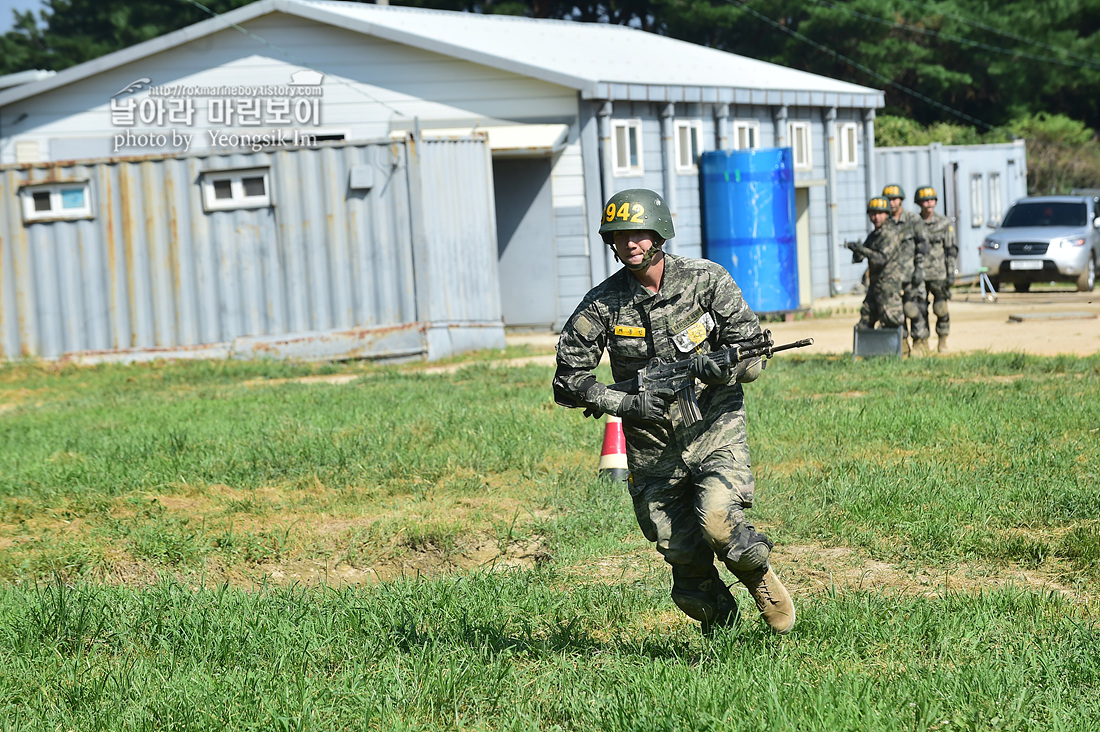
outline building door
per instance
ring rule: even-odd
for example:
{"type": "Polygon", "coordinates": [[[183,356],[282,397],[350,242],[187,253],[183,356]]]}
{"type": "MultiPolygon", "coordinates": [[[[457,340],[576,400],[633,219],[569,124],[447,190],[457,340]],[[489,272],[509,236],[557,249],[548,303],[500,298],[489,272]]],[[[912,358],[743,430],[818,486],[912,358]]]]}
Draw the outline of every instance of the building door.
{"type": "Polygon", "coordinates": [[[810,200],[809,189],[805,187],[796,187],[795,192],[796,216],[797,259],[798,271],[798,299],[800,308],[811,308],[813,298],[812,289],[809,212],[810,208],[810,200]]]}
{"type": "Polygon", "coordinates": [[[538,327],[552,328],[557,316],[557,285],[550,178],[551,162],[549,158],[502,158],[493,160],[498,246],[498,267],[503,319],[506,326],[538,327]]]}

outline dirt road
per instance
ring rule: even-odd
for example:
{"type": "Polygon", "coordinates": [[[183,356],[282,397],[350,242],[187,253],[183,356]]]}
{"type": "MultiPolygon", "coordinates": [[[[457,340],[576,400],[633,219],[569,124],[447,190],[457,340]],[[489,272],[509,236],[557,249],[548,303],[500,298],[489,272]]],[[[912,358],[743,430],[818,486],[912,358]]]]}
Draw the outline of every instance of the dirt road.
{"type": "MultiPolygon", "coordinates": [[[[983,302],[976,290],[967,301],[965,290],[958,291],[950,303],[951,329],[949,344],[952,352],[980,351],[997,352],[1020,352],[1037,355],[1090,355],[1100,352],[1100,289],[1090,293],[1038,289],[1025,294],[1011,292],[999,294],[995,302],[983,302]]],[[[765,322],[763,326],[771,329],[778,344],[809,337],[815,338],[814,345],[801,351],[808,353],[851,353],[853,346],[853,328],[858,320],[862,296],[848,295],[814,301],[812,311],[819,315],[789,322],[765,322]]],[[[557,335],[548,333],[509,333],[508,342],[518,344],[527,343],[544,347],[556,346],[557,335]]],[[[937,340],[933,334],[929,344],[935,349],[937,340]]]]}
{"type": "MultiPolygon", "coordinates": [[[[1100,290],[1089,293],[1050,290],[1025,293],[1000,293],[995,302],[982,302],[976,290],[967,302],[964,292],[958,292],[950,303],[951,331],[948,342],[952,351],[1020,352],[1038,355],[1074,354],[1089,355],[1100,352],[1100,290]]],[[[809,337],[814,337],[815,344],[803,351],[810,353],[836,353],[851,352],[853,345],[853,328],[857,320],[862,297],[844,296],[816,301],[813,309],[819,313],[827,309],[832,310],[830,317],[816,317],[790,322],[764,323],[772,331],[777,343],[809,337]]],[[[929,344],[935,349],[936,341],[934,332],[929,344]]]]}

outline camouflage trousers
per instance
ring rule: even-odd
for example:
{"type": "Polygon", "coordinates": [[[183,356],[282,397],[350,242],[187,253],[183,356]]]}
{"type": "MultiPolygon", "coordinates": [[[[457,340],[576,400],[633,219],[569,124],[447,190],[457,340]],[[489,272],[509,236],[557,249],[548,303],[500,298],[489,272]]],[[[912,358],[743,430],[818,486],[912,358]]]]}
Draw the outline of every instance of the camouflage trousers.
{"type": "Polygon", "coordinates": [[[873,284],[868,287],[865,298],[861,307],[859,327],[864,328],[874,328],[878,323],[884,328],[894,328],[906,325],[901,285],[896,283],[888,283],[884,285],[873,284]]]}
{"type": "Polygon", "coordinates": [[[930,336],[927,314],[927,294],[924,282],[915,286],[911,283],[906,283],[903,293],[903,310],[909,326],[909,333],[915,339],[926,339],[930,336]]]}
{"type": "Polygon", "coordinates": [[[763,542],[770,548],[771,542],[747,523],[743,510],[752,506],[755,482],[751,473],[747,446],[742,444],[719,450],[709,456],[698,469],[683,477],[665,477],[631,474],[629,486],[637,521],[647,539],[656,544],[657,550],[673,568],[674,594],[678,585],[686,587],[713,575],[716,556],[732,570],[742,559],[742,555],[755,544],[763,542]]]}
{"type": "MultiPolygon", "coordinates": [[[[928,293],[932,298],[932,310],[936,318],[935,331],[938,336],[947,336],[950,331],[950,317],[948,307],[948,302],[951,297],[951,290],[946,280],[933,280],[926,282],[928,293]]],[[[925,324],[931,324],[928,315],[928,295],[918,301],[925,324]]]]}

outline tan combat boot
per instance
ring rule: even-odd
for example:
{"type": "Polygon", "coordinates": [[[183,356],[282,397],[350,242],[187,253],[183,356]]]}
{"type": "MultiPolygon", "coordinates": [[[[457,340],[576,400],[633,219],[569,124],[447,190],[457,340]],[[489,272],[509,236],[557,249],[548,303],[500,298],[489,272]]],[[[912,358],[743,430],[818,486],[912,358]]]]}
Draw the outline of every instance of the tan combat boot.
{"type": "Polygon", "coordinates": [[[911,353],[909,339],[903,337],[901,342],[902,348],[902,352],[901,354],[902,358],[906,358],[910,357],[911,353]]]}
{"type": "Polygon", "coordinates": [[[937,351],[940,353],[945,353],[949,351],[947,344],[947,335],[943,335],[938,337],[937,351]]]}
{"type": "Polygon", "coordinates": [[[789,633],[795,622],[795,610],[791,597],[782,583],[769,566],[766,570],[762,569],[748,572],[734,572],[735,576],[749,591],[768,626],[776,633],[782,635],[789,633]]]}
{"type": "Polygon", "coordinates": [[[927,338],[915,338],[913,341],[913,349],[916,356],[924,357],[930,355],[930,351],[927,338]]]}

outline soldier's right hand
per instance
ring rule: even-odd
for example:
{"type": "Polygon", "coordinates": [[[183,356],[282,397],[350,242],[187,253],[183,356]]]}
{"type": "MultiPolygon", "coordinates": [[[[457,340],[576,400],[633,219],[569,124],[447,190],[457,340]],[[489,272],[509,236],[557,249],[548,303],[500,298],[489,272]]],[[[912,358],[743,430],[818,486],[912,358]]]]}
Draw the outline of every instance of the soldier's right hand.
{"type": "Polygon", "coordinates": [[[652,422],[667,421],[667,408],[675,396],[674,392],[670,389],[661,388],[639,394],[629,394],[623,399],[618,416],[652,422]]]}

